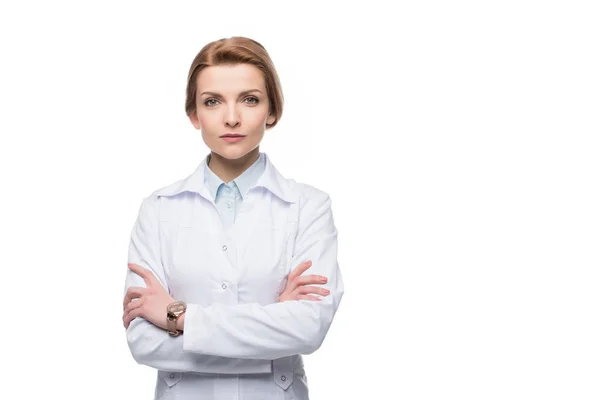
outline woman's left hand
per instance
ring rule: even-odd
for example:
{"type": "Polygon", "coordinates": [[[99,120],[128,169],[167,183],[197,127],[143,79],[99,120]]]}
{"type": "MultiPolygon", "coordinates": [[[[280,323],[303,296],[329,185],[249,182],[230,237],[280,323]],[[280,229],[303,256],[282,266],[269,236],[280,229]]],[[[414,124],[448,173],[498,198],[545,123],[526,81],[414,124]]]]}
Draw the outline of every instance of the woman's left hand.
{"type": "Polygon", "coordinates": [[[126,329],[132,320],[137,317],[142,317],[148,321],[161,328],[167,330],[166,320],[167,310],[167,306],[174,301],[151,271],[144,268],[136,264],[129,263],[128,266],[132,271],[143,278],[147,287],[129,287],[123,301],[123,324],[126,329]]]}

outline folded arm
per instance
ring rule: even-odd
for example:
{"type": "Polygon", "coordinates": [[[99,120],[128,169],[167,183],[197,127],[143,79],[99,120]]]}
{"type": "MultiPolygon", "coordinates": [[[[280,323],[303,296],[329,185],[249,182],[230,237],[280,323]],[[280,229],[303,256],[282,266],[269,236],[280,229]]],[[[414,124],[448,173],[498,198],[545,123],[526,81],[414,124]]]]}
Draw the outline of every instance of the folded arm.
{"type": "Polygon", "coordinates": [[[311,187],[300,205],[300,218],[296,243],[294,262],[312,261],[311,273],[327,276],[328,281],[325,287],[330,290],[330,294],[319,301],[304,300],[288,301],[263,306],[255,303],[234,305],[216,304],[206,307],[188,303],[183,330],[183,349],[193,354],[198,354],[229,357],[240,359],[258,359],[269,360],[296,354],[310,354],[320,347],[329,329],[344,292],[343,283],[337,260],[337,231],[335,227],[331,207],[331,200],[327,194],[311,187]]]}
{"type": "MultiPolygon", "coordinates": [[[[137,317],[131,322],[126,331],[127,342],[132,355],[136,362],[164,371],[235,374],[252,373],[263,373],[271,371],[271,362],[267,359],[257,359],[226,357],[215,355],[194,353],[184,350],[184,336],[171,337],[166,330],[159,328],[141,317],[137,317]]],[[[127,262],[137,264],[153,272],[165,289],[169,291],[160,257],[160,244],[158,238],[158,199],[154,196],[146,197],[140,207],[138,217],[132,230],[127,262]]],[[[146,287],[144,280],[128,268],[125,283],[124,296],[130,286],[146,287]]]]}

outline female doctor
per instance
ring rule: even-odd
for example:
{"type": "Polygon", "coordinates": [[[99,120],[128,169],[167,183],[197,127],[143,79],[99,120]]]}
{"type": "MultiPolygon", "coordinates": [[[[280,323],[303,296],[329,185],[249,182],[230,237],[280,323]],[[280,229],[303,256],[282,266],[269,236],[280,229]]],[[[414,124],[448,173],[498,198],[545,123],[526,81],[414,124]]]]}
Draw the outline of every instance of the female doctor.
{"type": "Polygon", "coordinates": [[[266,129],[274,127],[282,115],[283,97],[278,76],[268,53],[259,42],[243,37],[216,40],[203,47],[193,61],[188,76],[185,110],[193,126],[200,131],[210,152],[190,176],[150,193],[142,202],[131,234],[123,307],[123,321],[130,350],[135,360],[158,370],[155,399],[294,399],[309,400],[302,355],[313,353],[321,346],[342,298],[344,287],[337,260],[337,231],[334,223],[329,194],[314,187],[282,176],[259,147],[266,129]]]}

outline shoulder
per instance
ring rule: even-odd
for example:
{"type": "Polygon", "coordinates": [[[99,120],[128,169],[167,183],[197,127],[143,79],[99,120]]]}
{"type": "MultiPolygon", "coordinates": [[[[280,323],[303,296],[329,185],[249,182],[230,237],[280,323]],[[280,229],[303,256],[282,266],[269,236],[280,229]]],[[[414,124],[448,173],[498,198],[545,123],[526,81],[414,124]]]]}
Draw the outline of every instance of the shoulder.
{"type": "Polygon", "coordinates": [[[174,193],[176,193],[181,187],[185,179],[182,179],[175,182],[165,186],[160,187],[156,189],[149,193],[144,194],[143,203],[156,203],[160,197],[174,193]]]}
{"type": "Polygon", "coordinates": [[[188,184],[189,180],[190,180],[191,176],[178,180],[170,184],[161,187],[153,191],[149,196],[157,198],[164,196],[169,196],[177,194],[183,192],[188,184]]]}
{"type": "Polygon", "coordinates": [[[310,208],[331,207],[331,199],[329,193],[322,189],[310,184],[302,182],[297,182],[292,179],[294,189],[300,204],[300,208],[310,208]]]}
{"type": "Polygon", "coordinates": [[[337,232],[334,221],[331,199],[329,193],[322,189],[306,183],[296,182],[295,187],[297,192],[298,206],[298,228],[300,232],[303,232],[303,236],[315,234],[333,233],[337,232]]]}
{"type": "Polygon", "coordinates": [[[183,185],[185,184],[187,178],[184,178],[167,185],[165,185],[154,190],[149,193],[147,192],[142,199],[140,207],[140,212],[146,215],[153,214],[157,216],[166,203],[168,204],[172,202],[179,204],[186,196],[170,196],[182,192],[183,185]],[[166,200],[172,200],[170,201],[164,201],[166,200]]]}

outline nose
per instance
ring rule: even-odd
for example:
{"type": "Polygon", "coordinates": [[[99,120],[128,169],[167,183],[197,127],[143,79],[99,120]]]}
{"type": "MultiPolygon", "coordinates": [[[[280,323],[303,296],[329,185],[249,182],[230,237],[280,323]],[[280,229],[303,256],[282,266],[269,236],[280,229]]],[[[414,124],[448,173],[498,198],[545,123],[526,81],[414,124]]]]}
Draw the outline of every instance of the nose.
{"type": "Polygon", "coordinates": [[[234,127],[238,126],[240,123],[240,119],[238,111],[235,105],[234,105],[227,107],[225,118],[225,122],[227,126],[234,127]]]}

